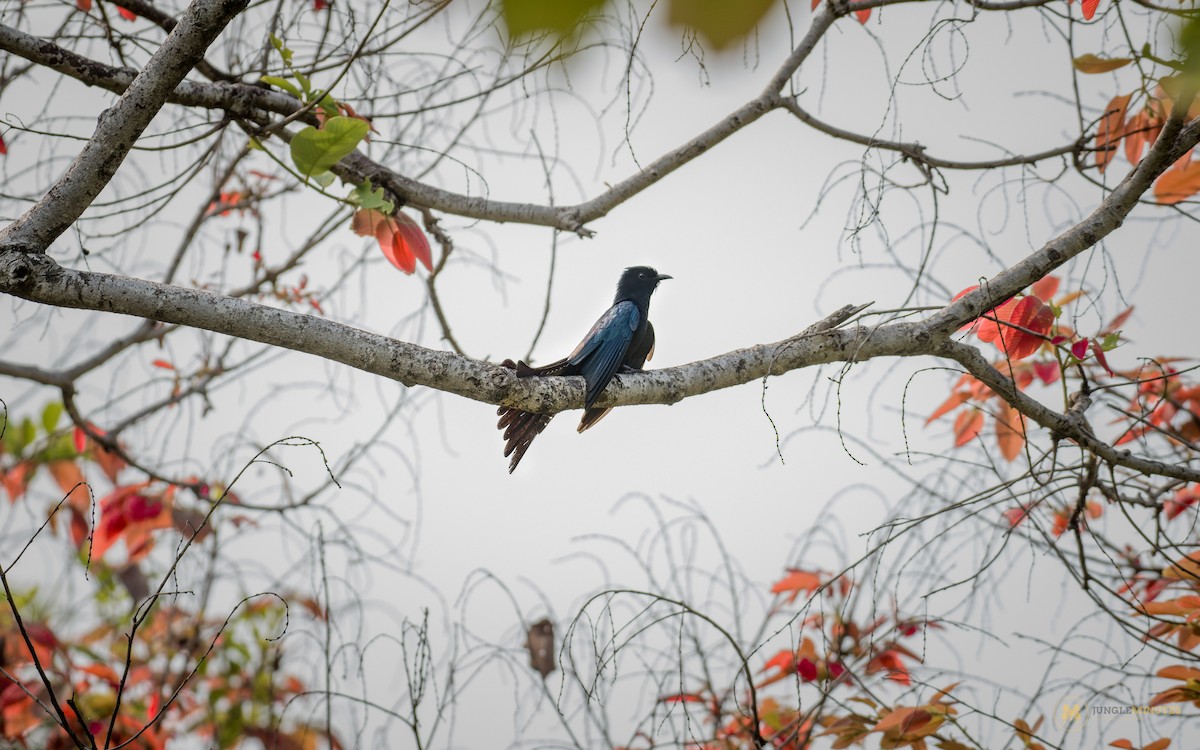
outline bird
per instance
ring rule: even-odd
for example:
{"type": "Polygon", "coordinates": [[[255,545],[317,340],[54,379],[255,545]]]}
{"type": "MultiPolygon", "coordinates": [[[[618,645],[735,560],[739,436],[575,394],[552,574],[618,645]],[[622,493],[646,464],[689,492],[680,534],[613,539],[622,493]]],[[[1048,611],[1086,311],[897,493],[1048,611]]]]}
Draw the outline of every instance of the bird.
{"type": "MultiPolygon", "coordinates": [[[[636,266],[625,269],[620,278],[612,306],[599,318],[576,348],[567,357],[537,368],[507,358],[501,365],[515,370],[517,378],[556,376],[583,376],[586,383],[585,410],[577,431],[582,432],[595,425],[611,408],[594,409],[595,403],[614,376],[621,372],[640,371],[653,354],[655,339],[654,329],[648,318],[649,299],[661,281],[673,278],[647,266],[636,266]]],[[[509,474],[514,471],[536,436],[544,430],[554,415],[529,412],[501,405],[497,411],[505,445],[504,456],[510,457],[509,474]]]]}

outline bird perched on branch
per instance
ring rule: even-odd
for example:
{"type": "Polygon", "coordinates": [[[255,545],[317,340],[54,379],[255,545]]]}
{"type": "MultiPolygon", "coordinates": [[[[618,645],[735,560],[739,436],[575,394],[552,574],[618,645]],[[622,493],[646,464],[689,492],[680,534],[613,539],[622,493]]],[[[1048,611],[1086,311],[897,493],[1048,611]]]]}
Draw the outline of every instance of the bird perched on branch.
{"type": "MultiPolygon", "coordinates": [[[[597,321],[573,352],[565,358],[538,368],[532,367],[523,362],[504,361],[502,365],[515,370],[517,377],[584,376],[586,383],[585,410],[578,428],[579,433],[595,424],[611,410],[592,407],[616,373],[639,371],[652,355],[655,341],[654,330],[648,319],[648,308],[651,295],[662,280],[673,278],[644,265],[625,269],[619,281],[613,304],[597,321]]],[[[496,411],[500,418],[497,426],[504,431],[505,457],[511,456],[509,473],[515,469],[534,439],[546,426],[555,415],[527,412],[503,406],[496,411]]]]}

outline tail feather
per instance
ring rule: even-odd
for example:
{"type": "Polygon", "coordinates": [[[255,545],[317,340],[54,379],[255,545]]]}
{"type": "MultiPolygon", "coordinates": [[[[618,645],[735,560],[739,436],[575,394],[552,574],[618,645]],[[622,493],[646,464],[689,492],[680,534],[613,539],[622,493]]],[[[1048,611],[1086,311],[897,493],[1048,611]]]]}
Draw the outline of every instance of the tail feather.
{"type": "Polygon", "coordinates": [[[593,426],[609,413],[613,409],[609,408],[596,408],[586,409],[576,430],[581,433],[593,426]]]}
{"type": "MultiPolygon", "coordinates": [[[[529,412],[502,406],[497,409],[498,420],[497,428],[503,430],[503,438],[505,442],[504,457],[510,457],[509,473],[513,472],[537,435],[541,433],[555,415],[529,412]]],[[[521,378],[554,375],[559,374],[568,364],[565,359],[537,368],[531,367],[524,362],[516,362],[506,359],[500,364],[516,371],[516,375],[521,378]]]]}

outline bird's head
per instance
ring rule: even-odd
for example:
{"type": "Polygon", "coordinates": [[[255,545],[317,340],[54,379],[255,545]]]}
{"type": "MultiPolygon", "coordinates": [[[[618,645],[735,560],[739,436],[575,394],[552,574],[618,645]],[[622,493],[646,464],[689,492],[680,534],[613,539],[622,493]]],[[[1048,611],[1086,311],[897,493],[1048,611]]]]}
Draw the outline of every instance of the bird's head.
{"type": "Polygon", "coordinates": [[[653,291],[662,280],[671,279],[671,276],[659,273],[653,268],[646,266],[635,266],[626,269],[618,282],[616,300],[618,301],[626,299],[633,300],[643,299],[648,300],[653,291]]]}

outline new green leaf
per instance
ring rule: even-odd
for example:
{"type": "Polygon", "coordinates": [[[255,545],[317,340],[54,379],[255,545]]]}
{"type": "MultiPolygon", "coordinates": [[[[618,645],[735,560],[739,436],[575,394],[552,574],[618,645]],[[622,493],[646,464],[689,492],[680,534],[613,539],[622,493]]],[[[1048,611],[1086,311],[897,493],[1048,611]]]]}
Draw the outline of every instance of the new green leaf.
{"type": "Polygon", "coordinates": [[[353,152],[368,133],[369,124],[361,120],[340,116],[327,119],[323,129],[319,130],[310,126],[295,135],[290,145],[292,159],[297,168],[306,178],[328,171],[343,158],[353,152]]]}

